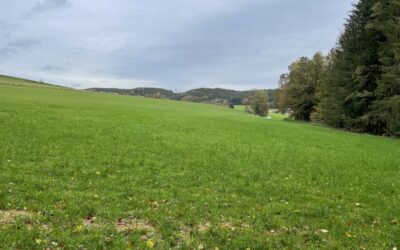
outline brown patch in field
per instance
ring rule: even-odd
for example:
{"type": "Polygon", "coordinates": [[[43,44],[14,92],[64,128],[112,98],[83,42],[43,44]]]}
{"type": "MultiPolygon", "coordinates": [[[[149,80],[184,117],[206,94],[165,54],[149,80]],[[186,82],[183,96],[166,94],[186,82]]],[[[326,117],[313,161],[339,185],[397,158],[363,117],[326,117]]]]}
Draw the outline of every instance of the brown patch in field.
{"type": "Polygon", "coordinates": [[[235,224],[223,218],[221,223],[220,224],[220,228],[232,231],[238,230],[240,231],[251,230],[252,228],[253,227],[249,224],[242,222],[244,223],[238,224],[239,223],[235,224]]]}
{"type": "Polygon", "coordinates": [[[278,229],[272,229],[266,232],[266,236],[277,236],[282,234],[282,231],[278,229]]]}
{"type": "Polygon", "coordinates": [[[43,230],[46,231],[51,231],[51,227],[47,224],[43,224],[39,227],[43,230]]]}
{"type": "Polygon", "coordinates": [[[83,220],[83,224],[85,227],[86,228],[90,229],[95,228],[99,228],[101,225],[100,224],[95,222],[96,221],[96,217],[89,216],[83,220]]]}
{"type": "Polygon", "coordinates": [[[251,226],[250,225],[246,223],[242,223],[240,226],[240,229],[247,230],[251,229],[251,226]]]}
{"type": "Polygon", "coordinates": [[[33,215],[29,212],[21,210],[10,210],[4,211],[0,210],[0,225],[7,225],[11,224],[15,222],[17,218],[28,218],[32,216],[33,215]]]}
{"type": "Polygon", "coordinates": [[[236,230],[236,229],[232,223],[228,221],[223,221],[221,224],[221,228],[226,229],[233,231],[236,230]]]}
{"type": "Polygon", "coordinates": [[[118,232],[133,231],[143,231],[154,232],[155,230],[154,226],[153,226],[147,221],[139,219],[126,219],[120,218],[116,223],[115,227],[118,232]]]}
{"type": "Polygon", "coordinates": [[[192,241],[193,228],[188,226],[181,226],[178,235],[179,239],[182,241],[187,245],[189,245],[192,241]]]}
{"type": "Polygon", "coordinates": [[[209,229],[211,226],[210,222],[207,221],[203,222],[205,221],[201,222],[198,226],[198,230],[199,232],[204,233],[209,230],[209,229]]]}
{"type": "Polygon", "coordinates": [[[282,226],[284,227],[269,230],[265,232],[265,235],[269,237],[283,235],[300,235],[306,238],[307,238],[310,233],[309,231],[309,227],[308,226],[298,227],[288,227],[282,226]]]}

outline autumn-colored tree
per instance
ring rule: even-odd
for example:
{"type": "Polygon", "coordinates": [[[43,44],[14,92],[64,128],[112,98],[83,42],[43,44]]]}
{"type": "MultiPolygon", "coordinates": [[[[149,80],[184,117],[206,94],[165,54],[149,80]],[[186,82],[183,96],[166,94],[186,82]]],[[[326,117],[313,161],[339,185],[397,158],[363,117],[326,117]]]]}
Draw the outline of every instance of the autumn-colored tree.
{"type": "Polygon", "coordinates": [[[268,114],[269,109],[268,102],[268,95],[267,91],[263,90],[253,90],[249,96],[248,98],[249,104],[248,110],[252,113],[259,116],[266,117],[268,114]]]}

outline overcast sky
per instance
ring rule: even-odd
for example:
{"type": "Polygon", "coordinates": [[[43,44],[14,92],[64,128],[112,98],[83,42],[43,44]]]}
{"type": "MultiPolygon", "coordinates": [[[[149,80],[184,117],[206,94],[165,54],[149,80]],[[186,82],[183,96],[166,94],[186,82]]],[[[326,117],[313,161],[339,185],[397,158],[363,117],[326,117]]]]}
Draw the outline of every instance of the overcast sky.
{"type": "Polygon", "coordinates": [[[17,76],[61,84],[78,88],[97,87],[109,87],[132,88],[140,86],[150,86],[161,87],[179,91],[199,87],[220,87],[234,89],[275,88],[280,74],[285,72],[292,61],[301,56],[310,56],[317,51],[327,52],[335,45],[353,1],[347,0],[0,0],[0,74],[17,76]]]}

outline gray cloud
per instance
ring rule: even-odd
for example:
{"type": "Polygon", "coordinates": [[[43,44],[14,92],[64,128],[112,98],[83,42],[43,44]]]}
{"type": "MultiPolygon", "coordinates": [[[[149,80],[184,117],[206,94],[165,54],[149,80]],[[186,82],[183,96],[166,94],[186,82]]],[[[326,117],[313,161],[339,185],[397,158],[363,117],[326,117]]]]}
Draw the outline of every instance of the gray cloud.
{"type": "Polygon", "coordinates": [[[41,78],[70,86],[136,87],[141,85],[183,89],[198,87],[226,87],[239,89],[264,88],[275,88],[279,75],[287,70],[287,66],[294,60],[303,55],[310,56],[317,51],[328,52],[334,45],[354,0],[305,0],[301,1],[285,0],[195,0],[191,1],[179,0],[137,0],[133,1],[123,0],[44,0],[38,3],[37,0],[1,0],[0,8],[9,10],[0,16],[0,28],[7,31],[5,36],[0,32],[0,53],[14,56],[0,59],[0,66],[5,73],[37,79],[41,78]],[[20,16],[27,13],[41,13],[25,19],[20,16]],[[18,38],[30,36],[32,42],[24,41],[18,38]],[[60,8],[64,11],[51,11],[60,8]],[[40,47],[34,42],[40,41],[40,47]]]}
{"type": "Polygon", "coordinates": [[[37,40],[29,38],[23,38],[8,43],[0,49],[0,55],[6,56],[10,56],[15,55],[26,50],[32,49],[33,48],[39,44],[40,42],[37,40]]]}
{"type": "Polygon", "coordinates": [[[46,71],[63,71],[64,69],[64,68],[56,66],[56,65],[47,64],[46,66],[45,64],[45,66],[41,68],[41,70],[46,71]]]}
{"type": "Polygon", "coordinates": [[[44,0],[40,2],[37,2],[35,6],[29,11],[29,14],[31,14],[43,12],[54,9],[56,9],[70,6],[70,4],[68,0],[44,0]]]}

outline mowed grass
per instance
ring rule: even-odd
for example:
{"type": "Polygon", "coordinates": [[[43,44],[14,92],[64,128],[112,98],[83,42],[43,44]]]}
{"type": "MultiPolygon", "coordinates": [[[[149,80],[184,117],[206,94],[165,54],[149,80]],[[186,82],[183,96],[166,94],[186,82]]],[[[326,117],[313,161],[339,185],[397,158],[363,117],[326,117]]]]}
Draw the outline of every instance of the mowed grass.
{"type": "Polygon", "coordinates": [[[248,249],[390,249],[400,246],[400,140],[356,134],[306,124],[261,118],[219,106],[77,91],[68,89],[0,84],[0,249],[144,249],[153,245],[155,249],[248,249]]]}
{"type": "MultiPolygon", "coordinates": [[[[271,118],[269,119],[277,120],[281,120],[288,119],[288,116],[284,114],[279,113],[271,112],[271,109],[268,115],[271,118]]],[[[244,105],[235,105],[234,108],[234,110],[241,112],[246,112],[245,110],[246,106],[244,105]]]]}

